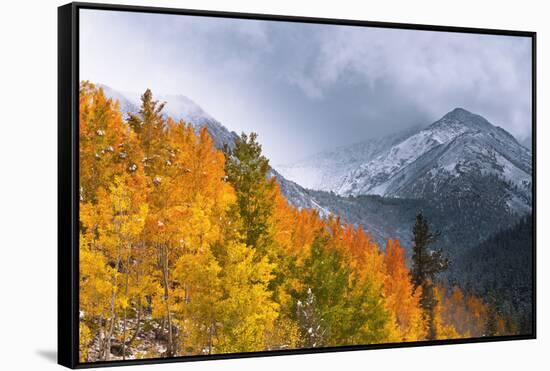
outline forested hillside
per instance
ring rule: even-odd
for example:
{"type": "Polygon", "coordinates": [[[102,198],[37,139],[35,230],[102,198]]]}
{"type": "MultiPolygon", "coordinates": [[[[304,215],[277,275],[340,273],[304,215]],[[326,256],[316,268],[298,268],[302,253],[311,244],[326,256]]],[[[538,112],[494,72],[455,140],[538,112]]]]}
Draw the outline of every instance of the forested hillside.
{"type": "Polygon", "coordinates": [[[499,232],[478,245],[467,250],[457,258],[455,263],[450,272],[450,280],[461,284],[465,289],[487,299],[498,312],[516,318],[519,333],[528,333],[532,332],[533,259],[533,223],[531,217],[525,217],[511,228],[499,232]]]}
{"type": "Polygon", "coordinates": [[[192,125],[163,116],[163,104],[155,101],[149,89],[143,94],[140,112],[123,117],[117,102],[105,97],[102,90],[85,81],[80,88],[80,356],[82,362],[124,359],[182,356],[411,341],[512,334],[518,327],[508,316],[478,297],[465,293],[458,286],[444,287],[437,278],[448,266],[445,254],[432,248],[439,235],[430,229],[430,220],[418,214],[410,229],[414,238],[412,264],[408,264],[400,240],[390,239],[381,247],[367,230],[344,222],[336,215],[321,217],[317,210],[293,207],[283,196],[276,178],[267,177],[270,167],[255,133],[238,137],[233,148],[221,152],[205,128],[197,134],[192,125]]]}

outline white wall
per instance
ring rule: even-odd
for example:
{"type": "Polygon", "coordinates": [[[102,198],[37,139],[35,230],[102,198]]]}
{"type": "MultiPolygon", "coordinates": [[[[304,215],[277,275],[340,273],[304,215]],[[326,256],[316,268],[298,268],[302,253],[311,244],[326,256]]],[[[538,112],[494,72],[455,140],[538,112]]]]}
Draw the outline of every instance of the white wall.
{"type": "MultiPolygon", "coordinates": [[[[56,330],[56,110],[56,8],[62,1],[52,0],[22,1],[13,0],[3,2],[0,14],[0,198],[0,369],[46,370],[55,368],[56,330]]],[[[539,230],[538,239],[538,341],[528,341],[461,345],[248,359],[154,366],[167,370],[215,370],[228,369],[251,370],[330,369],[362,370],[366,368],[381,369],[433,370],[498,369],[506,370],[539,369],[548,364],[548,355],[550,331],[547,318],[549,274],[543,267],[549,261],[546,246],[550,241],[547,221],[550,198],[545,190],[549,187],[550,135],[545,119],[549,116],[547,90],[550,85],[550,73],[544,68],[550,65],[550,28],[544,1],[528,0],[519,1],[489,0],[434,1],[429,0],[373,1],[342,0],[326,2],[319,1],[277,0],[262,1],[242,0],[148,1],[120,1],[131,4],[307,16],[492,28],[531,30],[538,32],[538,223],[539,230]]],[[[144,369],[152,366],[139,366],[144,369]]]]}

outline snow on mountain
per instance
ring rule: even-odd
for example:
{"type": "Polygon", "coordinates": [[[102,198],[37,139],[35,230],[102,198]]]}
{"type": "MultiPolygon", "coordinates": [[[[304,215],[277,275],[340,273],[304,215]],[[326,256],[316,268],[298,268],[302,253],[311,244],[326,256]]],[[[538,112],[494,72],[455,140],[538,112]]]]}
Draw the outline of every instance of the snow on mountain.
{"type": "Polygon", "coordinates": [[[349,146],[340,147],[333,150],[325,151],[318,153],[291,164],[283,164],[275,165],[275,167],[284,177],[297,183],[306,188],[315,190],[334,191],[340,188],[346,175],[358,167],[365,162],[374,158],[420,129],[415,127],[383,137],[363,141],[349,146]]]}
{"type": "Polygon", "coordinates": [[[166,114],[174,118],[181,119],[185,121],[197,123],[201,122],[215,120],[196,103],[184,95],[162,95],[157,97],[161,101],[166,102],[165,110],[166,114]]]}
{"type": "MultiPolygon", "coordinates": [[[[225,144],[232,146],[237,135],[234,132],[230,131],[219,122],[202,109],[199,105],[184,95],[155,95],[154,99],[166,103],[164,110],[165,115],[177,121],[182,120],[193,125],[197,131],[202,127],[205,126],[212,137],[217,147],[222,148],[225,144]]],[[[99,85],[107,96],[115,100],[119,100],[121,112],[126,116],[129,113],[135,113],[139,111],[140,101],[140,93],[135,93],[121,92],[105,85],[99,85]]]]}
{"type": "Polygon", "coordinates": [[[292,205],[301,209],[306,208],[318,210],[320,217],[327,217],[332,213],[328,207],[321,205],[319,201],[313,196],[310,191],[296,183],[287,179],[275,170],[276,169],[271,168],[267,177],[275,177],[281,187],[281,191],[283,194],[292,205]]]}
{"type": "Polygon", "coordinates": [[[495,127],[482,117],[471,113],[461,108],[457,108],[426,128],[407,138],[371,160],[364,163],[346,175],[337,193],[344,196],[367,194],[396,197],[433,199],[439,195],[446,194],[451,185],[464,184],[477,182],[482,178],[495,177],[506,185],[505,201],[512,211],[523,213],[530,209],[531,176],[532,168],[530,151],[518,143],[514,137],[500,127],[495,127]]]}
{"type": "Polygon", "coordinates": [[[222,149],[225,144],[232,147],[237,135],[235,132],[229,130],[206,112],[197,104],[187,97],[183,95],[159,95],[157,99],[166,102],[165,108],[164,110],[167,116],[171,117],[176,120],[182,120],[186,122],[191,123],[199,130],[201,127],[205,126],[212,137],[217,147],[222,149]]]}
{"type": "Polygon", "coordinates": [[[98,86],[102,89],[104,93],[107,97],[119,102],[121,112],[125,115],[130,112],[135,112],[139,111],[139,101],[140,97],[139,94],[126,93],[120,92],[106,85],[98,84],[98,86]]]}
{"type": "MultiPolygon", "coordinates": [[[[198,132],[204,125],[213,139],[217,148],[222,149],[225,145],[232,147],[237,136],[237,134],[229,130],[206,112],[196,103],[184,95],[156,95],[155,99],[166,103],[164,110],[165,114],[175,120],[182,120],[193,125],[198,132]]],[[[330,213],[327,209],[320,205],[310,196],[307,190],[294,182],[290,181],[272,168],[267,177],[275,177],[280,184],[282,192],[291,204],[300,208],[312,208],[318,210],[321,216],[326,216],[330,213]]],[[[126,116],[129,113],[135,113],[139,111],[140,99],[140,95],[136,93],[123,93],[104,85],[100,85],[106,95],[111,98],[119,101],[122,113],[126,116]]]]}

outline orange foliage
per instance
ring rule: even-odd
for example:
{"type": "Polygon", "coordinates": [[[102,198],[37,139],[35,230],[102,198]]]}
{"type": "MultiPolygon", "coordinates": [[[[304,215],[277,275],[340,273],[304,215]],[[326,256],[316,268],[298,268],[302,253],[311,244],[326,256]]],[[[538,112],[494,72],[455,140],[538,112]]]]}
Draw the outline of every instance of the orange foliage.
{"type": "Polygon", "coordinates": [[[395,313],[401,336],[403,341],[412,341],[424,338],[426,335],[426,326],[422,317],[422,311],[420,307],[421,291],[421,287],[414,290],[411,281],[410,273],[405,260],[405,252],[397,240],[389,240],[387,243],[384,258],[386,271],[385,288],[385,292],[388,303],[388,307],[395,313]]]}

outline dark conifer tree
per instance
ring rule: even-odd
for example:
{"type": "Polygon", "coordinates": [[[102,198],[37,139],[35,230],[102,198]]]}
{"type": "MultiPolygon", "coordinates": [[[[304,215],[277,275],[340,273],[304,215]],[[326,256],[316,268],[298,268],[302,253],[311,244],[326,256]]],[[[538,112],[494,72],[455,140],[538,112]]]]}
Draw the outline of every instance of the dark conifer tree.
{"type": "Polygon", "coordinates": [[[234,148],[226,148],[226,163],[225,168],[228,182],[232,184],[236,190],[238,211],[242,222],[242,227],[241,231],[247,245],[263,250],[270,244],[269,231],[269,221],[274,205],[274,179],[266,179],[270,168],[268,159],[262,155],[262,147],[257,141],[257,133],[252,133],[248,136],[244,133],[236,139],[234,148]]]}
{"type": "Polygon", "coordinates": [[[416,217],[416,221],[413,230],[413,239],[412,272],[411,272],[414,289],[421,287],[422,289],[421,305],[428,328],[428,339],[433,341],[436,337],[435,316],[435,308],[437,304],[435,293],[434,281],[437,274],[447,269],[449,265],[449,261],[444,255],[441,249],[434,250],[429,248],[432,244],[436,242],[439,236],[439,232],[432,232],[426,219],[420,211],[416,217]]]}

